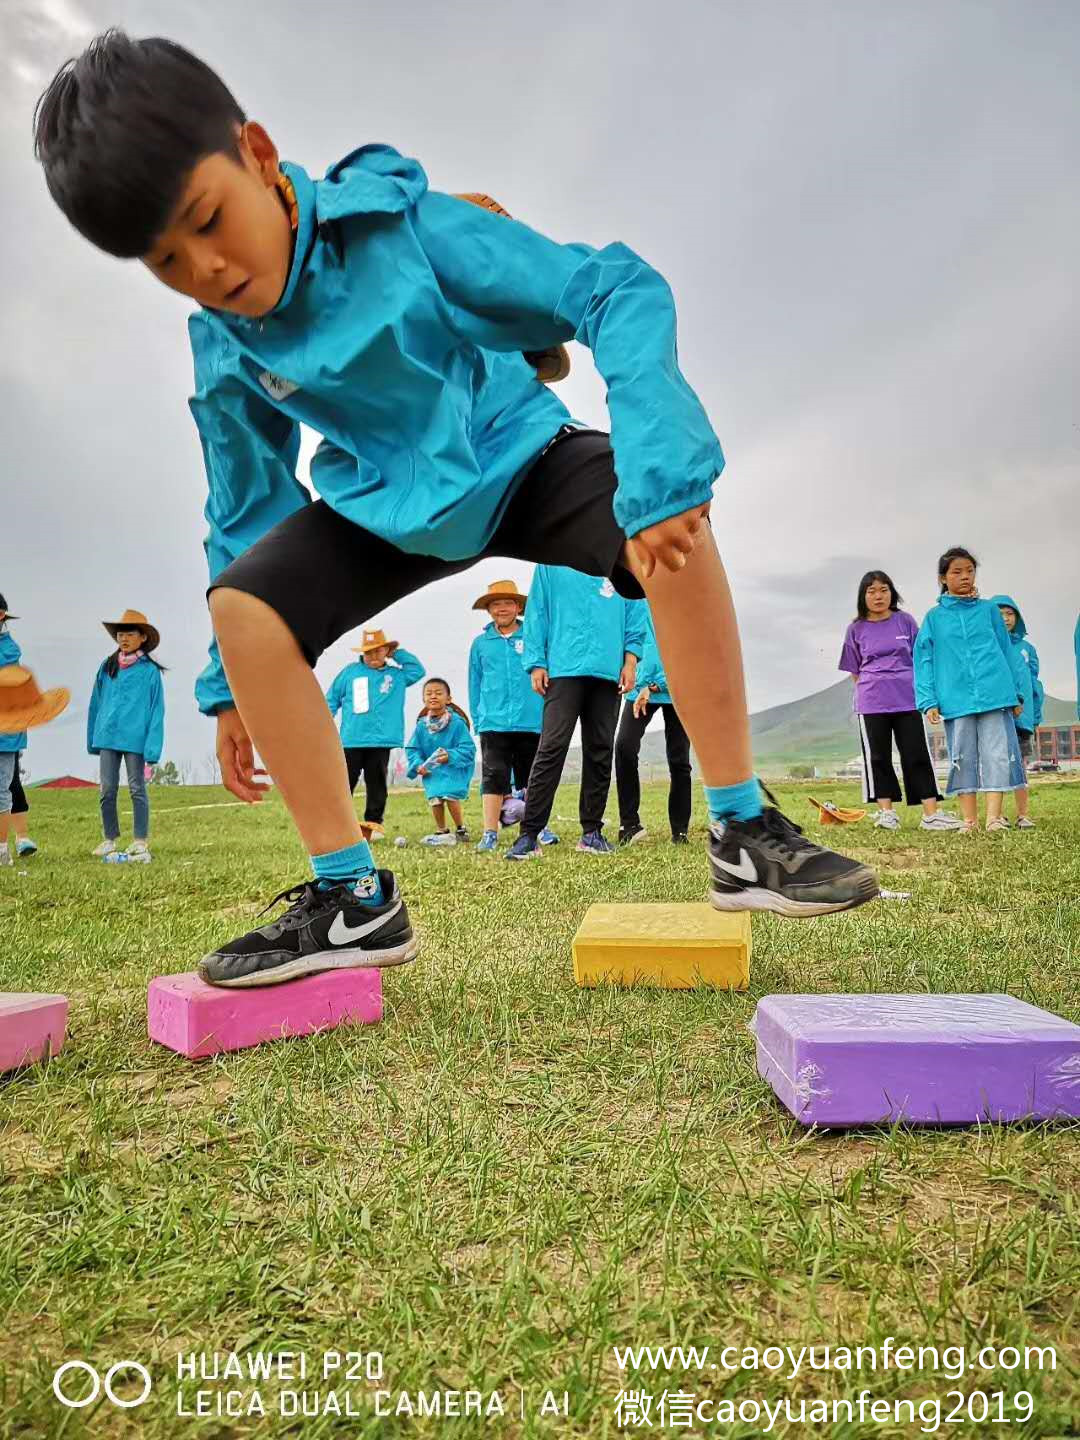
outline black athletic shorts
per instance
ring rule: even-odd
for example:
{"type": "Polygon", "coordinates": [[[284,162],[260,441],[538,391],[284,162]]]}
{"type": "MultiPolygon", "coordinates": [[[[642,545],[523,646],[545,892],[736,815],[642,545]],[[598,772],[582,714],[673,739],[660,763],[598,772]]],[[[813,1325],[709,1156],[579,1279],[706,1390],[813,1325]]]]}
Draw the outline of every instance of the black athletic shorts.
{"type": "Polygon", "coordinates": [[[539,732],[481,732],[480,739],[482,760],[481,775],[481,794],[507,796],[511,791],[511,785],[525,789],[540,740],[539,732]]]}
{"type": "Polygon", "coordinates": [[[230,588],[256,596],[283,617],[312,665],[329,645],[403,598],[444,577],[464,571],[489,555],[572,568],[586,574],[609,577],[620,594],[629,599],[644,598],[640,585],[620,561],[626,538],[614,517],[615,469],[609,437],[601,432],[570,429],[556,437],[527,470],[487,547],[471,560],[451,561],[405,552],[336,513],[322,500],[309,504],[274,527],[218,576],[209,589],[230,588]]]}

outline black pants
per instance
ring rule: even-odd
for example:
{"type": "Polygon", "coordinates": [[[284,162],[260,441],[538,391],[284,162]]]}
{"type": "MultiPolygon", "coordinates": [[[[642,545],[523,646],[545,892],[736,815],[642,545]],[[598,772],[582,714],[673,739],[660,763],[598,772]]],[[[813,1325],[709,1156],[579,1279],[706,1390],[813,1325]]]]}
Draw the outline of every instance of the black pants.
{"type": "Polygon", "coordinates": [[[28,812],[29,806],[21,780],[19,757],[17,755],[11,786],[12,807],[10,813],[14,815],[24,814],[28,812]]]}
{"type": "Polygon", "coordinates": [[[904,789],[908,805],[913,806],[930,799],[941,799],[935,774],[923,717],[919,711],[860,715],[859,721],[864,777],[864,801],[901,800],[901,791],[892,762],[892,743],[894,735],[900,755],[904,789]]]}
{"type": "Polygon", "coordinates": [[[593,677],[561,677],[550,680],[545,700],[540,742],[530,774],[526,810],[520,832],[534,838],[547,826],[576,722],[581,721],[582,773],[579,802],[579,816],[583,834],[601,830],[611,780],[612,756],[619,702],[617,683],[593,677]]]}
{"type": "Polygon", "coordinates": [[[531,769],[541,737],[535,732],[483,732],[480,736],[482,763],[481,794],[505,796],[513,789],[520,789],[528,785],[531,769]]]}
{"type": "Polygon", "coordinates": [[[663,711],[667,760],[670,776],[668,814],[672,835],[685,834],[689,827],[691,811],[691,778],[690,741],[673,705],[648,704],[640,718],[635,716],[632,702],[623,705],[615,749],[615,765],[621,829],[640,826],[640,792],[639,755],[643,736],[658,709],[663,711]]]}
{"type": "Polygon", "coordinates": [[[360,775],[364,775],[365,789],[365,821],[382,825],[387,801],[387,781],[390,749],[383,747],[345,747],[344,751],[348,772],[350,791],[354,790],[360,775]]]}

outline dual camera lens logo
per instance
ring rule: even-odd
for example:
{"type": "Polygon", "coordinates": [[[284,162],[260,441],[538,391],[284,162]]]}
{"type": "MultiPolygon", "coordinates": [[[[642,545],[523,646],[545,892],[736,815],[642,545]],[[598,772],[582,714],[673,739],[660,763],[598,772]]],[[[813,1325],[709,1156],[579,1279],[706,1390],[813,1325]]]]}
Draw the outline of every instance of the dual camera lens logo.
{"type": "Polygon", "coordinates": [[[125,1409],[138,1407],[149,1398],[152,1388],[152,1379],[146,1367],[134,1360],[122,1360],[111,1365],[104,1375],[85,1361],[73,1360],[61,1365],[54,1373],[52,1387],[57,1400],[67,1408],[83,1408],[95,1402],[103,1391],[112,1405],[125,1409]],[[141,1394],[118,1393],[116,1386],[121,1384],[125,1392],[141,1381],[142,1387],[141,1394]],[[85,1378],[81,1381],[71,1376],[71,1372],[77,1372],[85,1378]],[[89,1381],[89,1393],[83,1393],[89,1381]]]}

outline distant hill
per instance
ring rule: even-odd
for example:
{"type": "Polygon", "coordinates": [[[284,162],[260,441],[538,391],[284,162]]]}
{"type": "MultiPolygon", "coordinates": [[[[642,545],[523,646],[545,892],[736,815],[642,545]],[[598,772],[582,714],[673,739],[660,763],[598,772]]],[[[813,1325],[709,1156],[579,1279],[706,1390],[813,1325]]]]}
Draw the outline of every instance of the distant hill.
{"type": "MultiPolygon", "coordinates": [[[[859,754],[858,730],[852,710],[852,683],[846,679],[809,696],[761,711],[750,717],[755,761],[764,774],[785,773],[791,764],[841,765],[859,754]]],[[[656,717],[644,739],[641,755],[644,775],[652,772],[658,779],[665,768],[665,754],[661,719],[656,717]]],[[[1056,725],[1076,723],[1076,704],[1047,695],[1044,709],[1044,724],[1056,725]]]]}

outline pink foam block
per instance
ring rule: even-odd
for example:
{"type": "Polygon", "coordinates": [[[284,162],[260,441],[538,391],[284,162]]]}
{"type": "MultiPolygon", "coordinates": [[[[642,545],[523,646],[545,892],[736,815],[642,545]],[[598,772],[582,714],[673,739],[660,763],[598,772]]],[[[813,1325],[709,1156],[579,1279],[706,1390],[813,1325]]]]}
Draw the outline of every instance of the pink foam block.
{"type": "Polygon", "coordinates": [[[65,1041],[68,1001],[66,997],[59,995],[0,992],[0,1073],[40,1060],[58,1052],[65,1041]]]}
{"type": "Polygon", "coordinates": [[[382,1019],[381,970],[372,967],[331,971],[276,985],[237,990],[206,985],[194,972],[158,977],[151,982],[148,993],[148,1032],[151,1039],[191,1059],[252,1047],[271,1040],[307,1035],[346,1023],[376,1023],[382,1019]]]}
{"type": "Polygon", "coordinates": [[[1011,996],[1000,994],[806,994],[767,996],[759,1002],[751,1027],[756,1037],[758,1071],[789,1110],[804,1124],[839,1127],[898,1122],[950,1125],[1080,1116],[1080,1026],[1011,996]]]}

